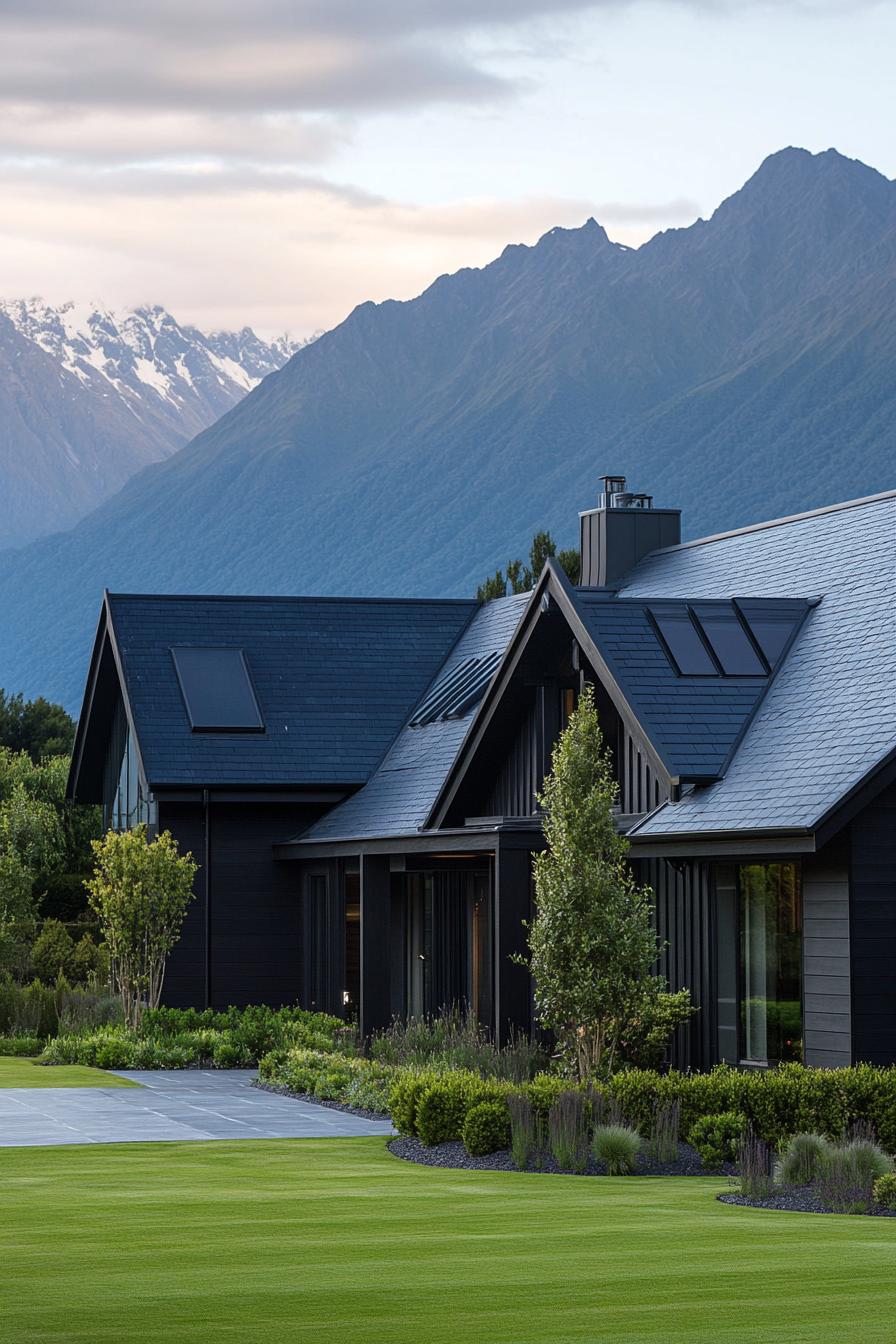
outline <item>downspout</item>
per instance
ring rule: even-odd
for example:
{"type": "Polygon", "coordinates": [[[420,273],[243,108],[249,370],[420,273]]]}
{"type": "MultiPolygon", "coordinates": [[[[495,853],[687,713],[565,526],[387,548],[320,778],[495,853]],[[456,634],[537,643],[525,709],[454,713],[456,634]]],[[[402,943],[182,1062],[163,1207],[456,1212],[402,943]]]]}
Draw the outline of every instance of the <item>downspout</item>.
{"type": "Polygon", "coordinates": [[[205,908],[204,912],[205,932],[205,1007],[211,1007],[211,890],[210,865],[211,854],[210,837],[210,804],[209,791],[206,787],[203,791],[204,821],[205,908]]]}

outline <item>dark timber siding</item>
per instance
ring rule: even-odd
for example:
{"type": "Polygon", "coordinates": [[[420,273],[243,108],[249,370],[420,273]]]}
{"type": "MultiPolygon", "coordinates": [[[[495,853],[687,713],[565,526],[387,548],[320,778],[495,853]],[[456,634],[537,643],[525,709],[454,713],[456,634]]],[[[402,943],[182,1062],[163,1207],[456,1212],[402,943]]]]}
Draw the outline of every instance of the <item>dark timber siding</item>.
{"type": "Polygon", "coordinates": [[[536,794],[541,790],[551,747],[544,742],[541,708],[538,699],[527,713],[508,753],[501,766],[495,783],[487,798],[483,808],[484,815],[505,816],[529,816],[537,812],[536,794]]]}
{"type": "Polygon", "coordinates": [[[855,1061],[888,1064],[896,1062],[896,865],[896,789],[890,787],[856,817],[851,826],[850,899],[850,945],[851,963],[853,1054],[855,1061]]]}
{"type": "MultiPolygon", "coordinates": [[[[301,896],[297,873],[291,865],[274,862],[271,845],[301,831],[320,810],[298,804],[262,802],[222,803],[210,802],[211,910],[210,1000],[213,1008],[256,1003],[282,1004],[296,1002],[302,995],[301,896]]],[[[196,897],[188,912],[183,933],[168,962],[163,1000],[174,1006],[205,1006],[206,1000],[205,818],[202,803],[160,803],[160,827],[170,829],[183,851],[190,850],[200,867],[195,883],[196,897]]]]}
{"type": "Polygon", "coordinates": [[[851,1063],[850,939],[848,859],[844,851],[827,856],[822,853],[804,858],[802,867],[803,919],[803,1011],[804,1055],[806,1064],[824,1067],[844,1067],[851,1063]]]}
{"type": "Polygon", "coordinates": [[[666,946],[661,954],[659,969],[673,991],[686,987],[690,989],[693,1003],[699,1010],[687,1025],[679,1031],[672,1047],[672,1066],[679,1068],[707,1068],[717,1061],[716,992],[714,965],[714,927],[710,870],[705,864],[690,861],[679,871],[662,859],[640,860],[635,866],[639,879],[653,889],[656,899],[656,926],[658,937],[666,946]]]}

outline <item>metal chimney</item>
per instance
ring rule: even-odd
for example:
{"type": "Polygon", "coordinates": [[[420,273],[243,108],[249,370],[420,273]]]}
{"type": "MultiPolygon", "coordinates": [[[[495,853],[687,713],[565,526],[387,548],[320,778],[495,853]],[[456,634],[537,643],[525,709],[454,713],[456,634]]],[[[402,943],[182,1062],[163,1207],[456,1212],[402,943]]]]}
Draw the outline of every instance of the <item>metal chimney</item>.
{"type": "Polygon", "coordinates": [[[652,495],[627,491],[625,476],[603,476],[598,508],[580,514],[581,540],[581,584],[589,586],[619,586],[621,579],[651,551],[680,543],[680,509],[654,509],[652,495]]]}

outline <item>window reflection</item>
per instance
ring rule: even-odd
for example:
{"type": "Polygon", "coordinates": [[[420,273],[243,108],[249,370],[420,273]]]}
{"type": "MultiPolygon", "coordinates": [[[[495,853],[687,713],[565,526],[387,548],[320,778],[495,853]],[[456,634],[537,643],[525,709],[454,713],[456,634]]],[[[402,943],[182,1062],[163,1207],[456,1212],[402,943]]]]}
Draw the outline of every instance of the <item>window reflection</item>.
{"type": "Polygon", "coordinates": [[[157,806],[148,796],[140,779],[136,749],[124,709],[123,703],[119,700],[110,736],[104,773],[104,828],[120,831],[127,830],[142,823],[152,826],[157,825],[157,806]]]}
{"type": "Polygon", "coordinates": [[[799,867],[795,864],[743,865],[739,870],[741,1021],[741,1056],[749,1062],[764,1063],[801,1059],[802,1053],[801,959],[802,931],[802,905],[799,867]]]}

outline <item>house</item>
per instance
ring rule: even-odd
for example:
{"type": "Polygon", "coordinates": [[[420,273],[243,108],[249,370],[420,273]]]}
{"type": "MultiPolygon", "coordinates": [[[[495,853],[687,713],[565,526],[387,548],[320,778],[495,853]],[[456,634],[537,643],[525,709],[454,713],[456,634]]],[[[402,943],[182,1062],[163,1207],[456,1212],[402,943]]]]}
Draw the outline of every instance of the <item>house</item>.
{"type": "Polygon", "coordinates": [[[555,743],[585,682],[592,684],[619,781],[619,816],[638,875],[654,890],[662,969],[673,988],[688,986],[699,1011],[673,1044],[674,1063],[701,1068],[721,1060],[760,1066],[797,1057],[824,1066],[896,1059],[896,491],[681,544],[679,512],[627,491],[623,478],[605,478],[599,506],[581,515],[582,582],[575,585],[550,561],[531,593],[488,602],[104,595],[68,786],[72,799],[103,803],[109,825],[166,827],[199,863],[195,899],[168,969],[165,998],[179,1005],[294,1001],[358,1018],[365,1035],[399,1016],[465,1001],[499,1037],[531,1023],[530,977],[511,956],[525,949],[524,921],[532,912],[531,857],[543,845],[537,797],[555,743]]]}

